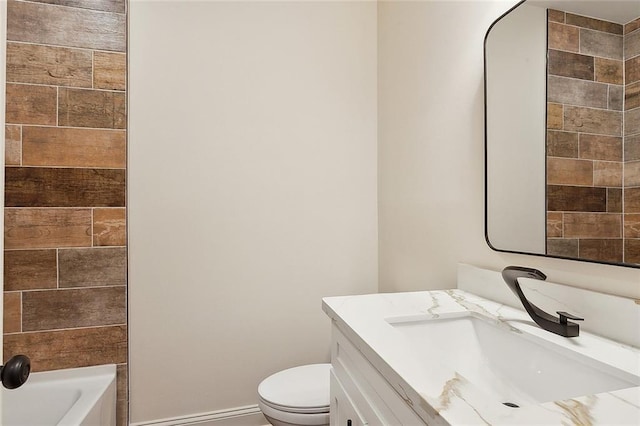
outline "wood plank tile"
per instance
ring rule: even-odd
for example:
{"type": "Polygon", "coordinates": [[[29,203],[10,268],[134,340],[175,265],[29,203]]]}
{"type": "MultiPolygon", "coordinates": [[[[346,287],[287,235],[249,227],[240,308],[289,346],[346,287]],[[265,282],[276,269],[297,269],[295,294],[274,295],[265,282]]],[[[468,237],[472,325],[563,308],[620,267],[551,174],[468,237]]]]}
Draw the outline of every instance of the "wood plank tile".
{"type": "Polygon", "coordinates": [[[547,208],[549,211],[607,212],[607,193],[606,188],[573,186],[553,185],[547,185],[547,208]]]}
{"type": "Polygon", "coordinates": [[[639,18],[632,21],[624,25],[624,34],[628,34],[640,28],[640,16],[639,18]]]}
{"type": "Polygon", "coordinates": [[[126,294],[124,285],[117,287],[102,287],[75,289],[33,291],[23,292],[23,310],[22,315],[23,331],[38,331],[122,324],[126,324],[126,294]]]}
{"type": "Polygon", "coordinates": [[[640,187],[638,188],[625,188],[623,195],[624,199],[624,209],[625,213],[640,213],[640,187]]]}
{"type": "Polygon", "coordinates": [[[579,54],[550,49],[548,51],[548,70],[550,75],[575,78],[585,80],[594,80],[595,76],[595,63],[593,57],[579,54]]]}
{"type": "Polygon", "coordinates": [[[60,88],[58,100],[58,122],[60,126],[82,127],[124,129],[126,125],[126,114],[125,110],[126,98],[125,93],[95,90],[60,88]]]}
{"type": "Polygon", "coordinates": [[[121,207],[125,205],[125,170],[100,169],[58,168],[14,167],[7,167],[5,173],[5,206],[10,207],[121,207]]]}
{"type": "Polygon", "coordinates": [[[622,192],[623,194],[622,188],[607,188],[607,212],[612,213],[622,213],[623,208],[622,199],[622,192]]]}
{"type": "Polygon", "coordinates": [[[553,9],[549,9],[547,10],[548,14],[548,18],[549,22],[553,22],[564,23],[565,21],[565,12],[563,11],[553,9]]]}
{"type": "Polygon", "coordinates": [[[580,29],[580,52],[586,55],[602,57],[611,59],[622,60],[624,56],[623,47],[623,39],[622,35],[612,34],[586,29],[580,29]]]}
{"type": "Polygon", "coordinates": [[[103,286],[121,286],[126,285],[126,248],[122,247],[112,248],[74,249],[59,249],[59,288],[103,286]]]}
{"type": "Polygon", "coordinates": [[[5,165],[20,165],[22,160],[22,145],[21,126],[17,125],[5,125],[5,165]]]}
{"type": "Polygon", "coordinates": [[[624,254],[625,258],[624,259],[625,263],[640,264],[640,239],[626,239],[624,248],[625,252],[624,254]]]}
{"type": "Polygon", "coordinates": [[[577,52],[579,51],[579,29],[574,26],[564,25],[560,23],[553,22],[549,22],[548,27],[548,48],[550,49],[577,52]]]}
{"type": "Polygon", "coordinates": [[[633,187],[637,186],[640,187],[640,161],[629,161],[624,163],[624,187],[633,187]]]}
{"type": "Polygon", "coordinates": [[[115,363],[125,363],[127,359],[127,326],[113,326],[55,331],[34,332],[5,335],[4,340],[4,356],[6,360],[14,355],[24,353],[29,354],[32,362],[32,372],[43,371],[58,369],[115,363]]]}
{"type": "Polygon", "coordinates": [[[629,135],[629,136],[633,135],[640,134],[640,107],[635,109],[629,110],[624,112],[624,131],[625,135],[629,135]]]}
{"type": "Polygon", "coordinates": [[[640,160],[640,135],[634,136],[625,136],[624,151],[625,159],[628,161],[640,160]]]}
{"type": "Polygon", "coordinates": [[[619,35],[623,34],[623,25],[616,23],[602,20],[594,18],[587,17],[570,13],[566,13],[566,23],[572,25],[595,30],[619,35]]]}
{"type": "Polygon", "coordinates": [[[573,238],[588,239],[605,238],[614,239],[622,237],[622,215],[609,213],[565,213],[564,228],[564,234],[565,238],[573,238]]]}
{"type": "Polygon", "coordinates": [[[594,174],[593,180],[594,186],[613,187],[622,187],[623,181],[623,166],[621,162],[617,162],[595,161],[593,166],[594,174]]]}
{"type": "Polygon", "coordinates": [[[86,9],[111,12],[125,13],[125,0],[29,0],[34,2],[52,4],[86,9]]]}
{"type": "Polygon", "coordinates": [[[624,63],[622,60],[604,59],[606,58],[595,57],[595,81],[600,82],[620,85],[624,84],[624,63]]]}
{"type": "Polygon", "coordinates": [[[93,212],[93,246],[126,246],[126,209],[122,208],[102,209],[97,208],[93,212]]]}
{"type": "Polygon", "coordinates": [[[61,46],[124,52],[126,48],[126,18],[124,14],[102,12],[76,8],[59,7],[42,4],[9,0],[7,4],[7,40],[61,46]]]}
{"type": "Polygon", "coordinates": [[[127,400],[128,396],[128,389],[127,385],[128,381],[128,371],[127,364],[120,364],[116,366],[117,390],[116,388],[117,400],[127,400]]]}
{"type": "Polygon", "coordinates": [[[91,209],[55,209],[5,208],[5,222],[4,226],[5,232],[5,249],[53,248],[60,247],[87,247],[91,245],[91,209]]]}
{"type": "Polygon", "coordinates": [[[624,92],[624,97],[625,101],[624,106],[625,110],[630,110],[636,108],[640,108],[640,81],[634,83],[626,85],[624,92]]]}
{"type": "Polygon", "coordinates": [[[116,426],[129,426],[128,417],[128,401],[124,400],[117,400],[116,405],[116,426]]]}
{"type": "Polygon", "coordinates": [[[547,219],[546,223],[547,235],[548,238],[553,238],[562,237],[563,227],[563,213],[559,212],[547,212],[547,219]]]}
{"type": "Polygon", "coordinates": [[[635,82],[640,81],[640,56],[629,59],[625,61],[625,84],[630,84],[635,82]]]}
{"type": "Polygon", "coordinates": [[[553,129],[562,130],[564,125],[564,108],[562,104],[547,103],[547,129],[553,129]]]}
{"type": "Polygon", "coordinates": [[[547,254],[553,256],[563,257],[568,258],[578,258],[579,254],[579,240],[575,239],[551,239],[547,239],[547,254]]]}
{"type": "Polygon", "coordinates": [[[4,287],[5,291],[29,290],[42,289],[51,289],[57,287],[57,255],[56,250],[21,250],[9,251],[5,250],[4,255],[4,287]]]}
{"type": "Polygon", "coordinates": [[[579,248],[580,258],[604,262],[609,262],[618,263],[623,261],[623,240],[621,239],[580,239],[579,248]]]}
{"type": "Polygon", "coordinates": [[[128,377],[127,364],[117,365],[117,389],[116,396],[117,394],[116,413],[116,426],[128,426],[128,388],[127,390],[128,377]]]}
{"type": "Polygon", "coordinates": [[[48,127],[40,127],[24,126],[23,131],[23,165],[28,166],[94,167],[113,168],[126,168],[126,132],[121,130],[83,129],[48,127]]]}
{"type": "Polygon", "coordinates": [[[593,186],[593,161],[562,158],[551,157],[547,159],[547,183],[550,185],[560,185],[593,186]]]}
{"type": "Polygon", "coordinates": [[[640,55],[640,31],[636,31],[625,36],[624,41],[624,58],[631,58],[640,55]]]}
{"type": "Polygon", "coordinates": [[[14,82],[79,87],[92,87],[92,56],[90,51],[58,47],[9,42],[7,46],[7,82],[14,82]]]}
{"type": "Polygon", "coordinates": [[[565,106],[564,111],[564,129],[568,131],[572,131],[613,136],[622,136],[622,113],[618,111],[613,111],[571,106],[565,106]]]}
{"type": "Polygon", "coordinates": [[[6,122],[13,124],[25,124],[56,125],[57,116],[57,89],[54,87],[40,86],[21,84],[6,84],[6,122]]]}
{"type": "Polygon", "coordinates": [[[585,159],[612,161],[623,161],[623,141],[621,137],[615,137],[600,135],[580,134],[579,139],[580,158],[585,159]]]}
{"type": "Polygon", "coordinates": [[[609,89],[607,84],[571,78],[561,77],[549,75],[547,85],[547,98],[549,102],[579,106],[607,109],[608,105],[609,89]]]}
{"type": "Polygon", "coordinates": [[[126,90],[126,54],[102,52],[96,51],[94,54],[94,88],[113,90],[126,90]]]}
{"type": "Polygon", "coordinates": [[[551,130],[547,132],[547,156],[557,157],[578,158],[579,149],[578,151],[579,144],[578,133],[555,131],[551,130]]]}
{"type": "Polygon", "coordinates": [[[4,333],[13,333],[22,331],[21,326],[22,311],[21,308],[21,292],[9,292],[5,291],[3,304],[4,308],[3,317],[4,322],[3,323],[4,333]]]}
{"type": "Polygon", "coordinates": [[[624,214],[624,235],[625,239],[628,238],[640,238],[640,214],[636,213],[634,214],[624,214]]]}
{"type": "Polygon", "coordinates": [[[624,107],[624,86],[614,85],[609,85],[609,96],[608,109],[618,111],[623,111],[624,107]]]}

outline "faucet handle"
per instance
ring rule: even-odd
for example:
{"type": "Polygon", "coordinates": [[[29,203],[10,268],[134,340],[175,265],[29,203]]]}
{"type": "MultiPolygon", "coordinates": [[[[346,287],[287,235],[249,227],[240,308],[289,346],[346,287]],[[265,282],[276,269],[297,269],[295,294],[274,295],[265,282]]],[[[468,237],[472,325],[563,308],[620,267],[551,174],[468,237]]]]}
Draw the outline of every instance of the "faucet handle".
{"type": "Polygon", "coordinates": [[[569,319],[577,321],[581,321],[585,318],[581,318],[563,311],[557,311],[558,316],[559,314],[559,319],[561,324],[567,324],[568,322],[567,320],[569,319]]]}

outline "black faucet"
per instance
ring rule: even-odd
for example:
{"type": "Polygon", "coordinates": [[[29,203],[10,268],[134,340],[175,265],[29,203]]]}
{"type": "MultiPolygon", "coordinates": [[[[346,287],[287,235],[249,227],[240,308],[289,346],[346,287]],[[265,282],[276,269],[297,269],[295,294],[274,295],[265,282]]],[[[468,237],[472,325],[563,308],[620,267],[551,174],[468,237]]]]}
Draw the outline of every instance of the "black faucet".
{"type": "Polygon", "coordinates": [[[566,337],[575,337],[579,335],[579,325],[567,320],[570,319],[575,321],[584,320],[566,312],[557,311],[559,317],[555,317],[542,310],[527,300],[517,280],[519,278],[530,278],[540,280],[546,280],[546,275],[538,270],[530,268],[515,266],[509,266],[503,269],[502,274],[503,278],[513,293],[515,293],[522,303],[525,309],[532,319],[542,328],[553,333],[566,337]]]}

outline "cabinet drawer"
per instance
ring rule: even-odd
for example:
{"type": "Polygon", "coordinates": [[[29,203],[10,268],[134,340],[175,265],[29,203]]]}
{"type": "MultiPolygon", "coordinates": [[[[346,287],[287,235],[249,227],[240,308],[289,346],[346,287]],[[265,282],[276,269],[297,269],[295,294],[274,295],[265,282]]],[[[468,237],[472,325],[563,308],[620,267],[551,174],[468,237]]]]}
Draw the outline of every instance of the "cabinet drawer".
{"type": "Polygon", "coordinates": [[[332,365],[336,376],[357,407],[363,406],[361,412],[370,425],[425,425],[424,421],[415,413],[411,407],[364,356],[346,337],[334,324],[332,331],[332,365]],[[356,393],[362,401],[357,400],[356,393]]]}
{"type": "Polygon", "coordinates": [[[331,396],[330,405],[330,422],[331,426],[363,426],[368,425],[355,406],[353,402],[336,376],[333,370],[331,370],[330,377],[330,392],[331,396]]]}
{"type": "Polygon", "coordinates": [[[369,399],[369,392],[365,392],[355,384],[350,375],[346,374],[342,364],[338,360],[338,365],[334,365],[332,371],[338,380],[344,391],[348,395],[350,400],[355,407],[363,420],[368,425],[376,426],[391,425],[400,424],[391,413],[382,414],[376,405],[376,402],[369,399]]]}

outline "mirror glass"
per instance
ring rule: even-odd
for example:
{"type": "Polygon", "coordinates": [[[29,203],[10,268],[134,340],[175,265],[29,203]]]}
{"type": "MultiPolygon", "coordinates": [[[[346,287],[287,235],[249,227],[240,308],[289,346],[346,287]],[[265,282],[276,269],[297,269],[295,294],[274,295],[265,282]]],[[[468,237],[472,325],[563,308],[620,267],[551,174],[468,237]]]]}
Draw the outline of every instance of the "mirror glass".
{"type": "Polygon", "coordinates": [[[640,267],[640,0],[545,1],[527,0],[520,3],[496,21],[486,34],[485,47],[486,237],[490,246],[496,250],[640,267]]]}

